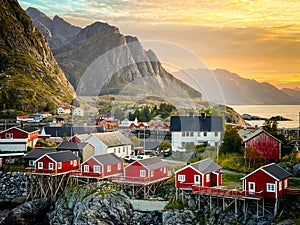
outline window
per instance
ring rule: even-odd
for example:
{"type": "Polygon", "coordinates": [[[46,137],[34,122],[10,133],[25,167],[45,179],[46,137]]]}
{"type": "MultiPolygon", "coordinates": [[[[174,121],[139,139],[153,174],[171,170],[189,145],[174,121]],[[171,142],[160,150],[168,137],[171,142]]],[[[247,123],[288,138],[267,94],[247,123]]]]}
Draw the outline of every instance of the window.
{"type": "Polygon", "coordinates": [[[200,184],[200,176],[198,175],[194,175],[194,183],[196,184],[200,184]]]}
{"type": "Polygon", "coordinates": [[[255,183],[253,182],[249,182],[248,185],[249,192],[255,192],[255,183]]]}
{"type": "Polygon", "coordinates": [[[182,137],[185,137],[185,132],[182,132],[182,137]]]}
{"type": "Polygon", "coordinates": [[[53,170],[53,163],[49,163],[48,165],[48,169],[51,170],[53,170]]]}
{"type": "Polygon", "coordinates": [[[13,137],[13,133],[6,133],[5,136],[6,139],[12,139],[13,137]]]}
{"type": "Polygon", "coordinates": [[[94,172],[96,173],[100,173],[100,166],[96,165],[94,167],[94,172]]]}
{"type": "Polygon", "coordinates": [[[121,163],[118,163],[118,170],[121,170],[121,163]]]}
{"type": "Polygon", "coordinates": [[[118,147],[118,153],[120,153],[120,147],[118,147]]]}
{"type": "Polygon", "coordinates": [[[125,151],[125,147],[123,147],[123,154],[125,151]]]}
{"type": "Polygon", "coordinates": [[[38,169],[43,169],[43,162],[38,162],[38,169]]]}
{"type": "Polygon", "coordinates": [[[89,165],[84,165],[84,172],[89,172],[89,165]]]}
{"type": "Polygon", "coordinates": [[[60,162],[58,162],[58,169],[61,169],[62,167],[62,163],[60,162]]]}
{"type": "Polygon", "coordinates": [[[186,132],[186,136],[189,137],[189,132],[186,132]]]}
{"type": "Polygon", "coordinates": [[[71,160],[70,163],[70,165],[73,165],[73,160],[71,160]]]}
{"type": "Polygon", "coordinates": [[[107,172],[111,172],[111,165],[107,165],[107,172]]]}
{"type": "Polygon", "coordinates": [[[187,142],[182,142],[182,147],[185,147],[186,143],[187,142]]]}
{"type": "Polygon", "coordinates": [[[193,137],[194,135],[194,133],[192,132],[190,132],[190,136],[193,137]]]}
{"type": "Polygon", "coordinates": [[[114,153],[116,153],[116,148],[114,148],[114,153]]]}
{"type": "Polygon", "coordinates": [[[207,132],[204,132],[203,136],[206,137],[207,136],[207,132]]]}
{"type": "Polygon", "coordinates": [[[166,167],[163,167],[163,173],[166,173],[167,172],[166,167]]]}
{"type": "Polygon", "coordinates": [[[218,132],[215,132],[215,137],[218,137],[218,132]]]}
{"type": "Polygon", "coordinates": [[[74,160],[74,161],[73,165],[76,166],[77,166],[77,160],[74,160]]]}
{"type": "Polygon", "coordinates": [[[154,175],[154,171],[152,169],[151,171],[150,174],[151,172],[151,177],[155,176],[154,175]]]}
{"type": "Polygon", "coordinates": [[[279,191],[283,190],[282,189],[282,181],[279,181],[279,191]]]}
{"type": "Polygon", "coordinates": [[[288,186],[288,179],[285,179],[284,182],[284,188],[286,189],[288,186]]]}
{"type": "Polygon", "coordinates": [[[146,177],[146,171],[144,170],[140,170],[140,177],[146,177]]]}
{"type": "Polygon", "coordinates": [[[198,132],[198,137],[202,136],[201,135],[201,132],[198,132]]]}
{"type": "Polygon", "coordinates": [[[35,165],[34,160],[29,160],[29,166],[34,166],[35,165]]]}
{"type": "Polygon", "coordinates": [[[269,183],[266,184],[267,188],[267,192],[275,192],[275,184],[269,183]]]}
{"type": "Polygon", "coordinates": [[[178,181],[183,182],[185,181],[185,175],[178,175],[178,181]]]}
{"type": "Polygon", "coordinates": [[[206,182],[210,182],[210,174],[206,174],[206,182]]]}

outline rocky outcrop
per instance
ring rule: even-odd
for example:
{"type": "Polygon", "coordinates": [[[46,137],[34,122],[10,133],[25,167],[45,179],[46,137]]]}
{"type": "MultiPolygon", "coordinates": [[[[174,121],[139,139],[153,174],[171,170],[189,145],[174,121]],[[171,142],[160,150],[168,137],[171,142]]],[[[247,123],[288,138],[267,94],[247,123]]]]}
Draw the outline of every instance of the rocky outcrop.
{"type": "Polygon", "coordinates": [[[4,220],[1,224],[2,225],[24,225],[37,224],[43,222],[45,217],[45,214],[49,211],[50,207],[49,201],[46,199],[38,199],[31,201],[23,204],[13,209],[4,220]]]}
{"type": "Polygon", "coordinates": [[[79,225],[94,224],[118,224],[116,225],[131,224],[133,213],[133,209],[131,204],[127,200],[127,196],[122,192],[112,190],[112,185],[105,183],[99,186],[92,184],[85,186],[70,189],[65,191],[55,204],[55,210],[47,214],[47,219],[50,225],[67,224],[79,225]]]}
{"type": "Polygon", "coordinates": [[[71,102],[74,96],[74,90],[59,67],[51,51],[45,38],[32,23],[29,17],[26,13],[20,6],[16,0],[1,0],[0,15],[1,20],[0,27],[0,78],[1,82],[0,93],[0,109],[6,111],[9,109],[25,111],[32,111],[42,110],[46,107],[53,109],[63,102],[71,102]]]}

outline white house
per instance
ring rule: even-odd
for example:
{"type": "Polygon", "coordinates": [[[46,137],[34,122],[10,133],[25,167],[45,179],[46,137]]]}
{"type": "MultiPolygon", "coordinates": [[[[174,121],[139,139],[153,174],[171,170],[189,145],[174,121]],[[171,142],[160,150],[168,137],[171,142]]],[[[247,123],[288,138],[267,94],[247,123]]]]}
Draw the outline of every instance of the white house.
{"type": "Polygon", "coordinates": [[[130,126],[132,122],[133,121],[131,121],[126,118],[125,119],[121,121],[118,127],[121,129],[125,129],[129,130],[130,126]]]}
{"type": "Polygon", "coordinates": [[[119,131],[115,131],[113,132],[97,133],[93,133],[83,140],[83,142],[85,142],[89,143],[95,147],[95,155],[107,153],[113,153],[117,155],[119,157],[123,157],[127,155],[131,154],[131,141],[120,132],[119,131]]]}
{"type": "Polygon", "coordinates": [[[78,107],[73,110],[73,115],[76,116],[84,116],[84,112],[83,109],[82,109],[78,107]]]}
{"type": "Polygon", "coordinates": [[[194,143],[195,145],[204,143],[208,143],[210,146],[214,146],[218,147],[220,145],[223,129],[224,131],[222,117],[218,116],[204,116],[206,115],[196,116],[191,115],[189,116],[172,116],[170,123],[170,129],[172,137],[172,151],[180,151],[185,150],[186,143],[194,143]]]}

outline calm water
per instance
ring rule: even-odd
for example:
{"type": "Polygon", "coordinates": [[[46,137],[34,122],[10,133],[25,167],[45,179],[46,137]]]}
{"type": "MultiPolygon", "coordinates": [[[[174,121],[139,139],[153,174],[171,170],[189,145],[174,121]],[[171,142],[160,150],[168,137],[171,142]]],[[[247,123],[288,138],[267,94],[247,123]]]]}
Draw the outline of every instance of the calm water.
{"type": "MultiPolygon", "coordinates": [[[[293,120],[291,121],[279,121],[278,127],[283,128],[281,127],[290,128],[295,128],[299,127],[299,119],[300,105],[230,105],[229,107],[233,108],[233,109],[241,115],[244,114],[249,114],[255,116],[263,117],[265,118],[269,118],[273,116],[282,116],[286,118],[293,120]]],[[[259,126],[263,125],[264,121],[246,121],[250,124],[254,126],[254,125],[258,125],[259,126]]]]}

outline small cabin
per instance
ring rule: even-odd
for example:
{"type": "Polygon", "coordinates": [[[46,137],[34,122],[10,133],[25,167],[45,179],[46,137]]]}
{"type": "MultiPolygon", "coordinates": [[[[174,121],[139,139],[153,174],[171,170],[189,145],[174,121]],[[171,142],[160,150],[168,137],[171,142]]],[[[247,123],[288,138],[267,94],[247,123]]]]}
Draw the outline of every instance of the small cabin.
{"type": "Polygon", "coordinates": [[[194,163],[192,163],[176,171],[175,172],[175,187],[181,189],[192,190],[192,187],[195,186],[205,187],[218,186],[222,184],[222,180],[221,167],[210,159],[208,158],[194,163]]]}
{"type": "Polygon", "coordinates": [[[168,168],[167,163],[163,161],[158,157],[150,157],[150,158],[139,160],[134,162],[130,164],[126,167],[124,169],[124,176],[126,180],[138,183],[143,183],[154,182],[168,178],[168,168]]]}
{"type": "Polygon", "coordinates": [[[288,189],[289,185],[289,177],[291,174],[282,168],[278,165],[274,163],[260,167],[249,174],[242,178],[243,184],[243,190],[247,196],[251,196],[251,194],[255,195],[255,193],[261,193],[264,198],[280,198],[283,194],[285,189],[288,189]]]}
{"type": "Polygon", "coordinates": [[[35,161],[42,156],[48,153],[51,153],[56,151],[56,149],[51,149],[39,148],[35,148],[26,155],[24,156],[24,160],[25,168],[35,168],[35,161]]]}
{"type": "Polygon", "coordinates": [[[81,164],[81,171],[80,175],[82,176],[93,177],[109,177],[123,172],[123,161],[113,153],[106,153],[108,154],[103,154],[95,155],[91,157],[81,164]]]}
{"type": "Polygon", "coordinates": [[[36,160],[35,165],[35,169],[33,172],[37,173],[48,174],[52,174],[67,173],[74,170],[78,170],[80,165],[80,158],[74,154],[70,151],[63,151],[59,152],[56,152],[48,153],[42,156],[36,160]]]}

